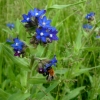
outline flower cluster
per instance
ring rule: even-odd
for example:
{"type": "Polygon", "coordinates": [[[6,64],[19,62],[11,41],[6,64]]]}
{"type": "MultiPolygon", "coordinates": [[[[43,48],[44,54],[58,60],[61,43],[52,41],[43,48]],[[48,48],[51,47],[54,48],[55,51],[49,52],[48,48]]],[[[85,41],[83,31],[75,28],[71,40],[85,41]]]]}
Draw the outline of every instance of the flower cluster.
{"type": "Polygon", "coordinates": [[[19,56],[24,53],[23,49],[25,45],[24,44],[24,43],[17,38],[15,38],[13,39],[14,43],[12,44],[11,45],[15,53],[14,56],[19,56]]]}
{"type": "Polygon", "coordinates": [[[87,31],[89,31],[93,28],[93,24],[92,23],[94,19],[95,21],[95,13],[93,12],[88,13],[85,17],[85,18],[87,21],[87,23],[85,24],[83,24],[83,28],[87,31]]]}
{"type": "MultiPolygon", "coordinates": [[[[17,38],[14,38],[13,41],[9,39],[8,38],[6,42],[11,45],[12,48],[13,46],[14,53],[15,51],[14,56],[19,56],[20,58],[21,53],[23,58],[25,52],[24,51],[26,47],[26,45],[21,41],[17,38]]],[[[10,30],[11,28],[11,30],[15,28],[15,24],[11,23],[7,23],[6,25],[10,30]]]]}
{"type": "Polygon", "coordinates": [[[27,15],[25,14],[21,15],[23,16],[23,20],[20,22],[25,23],[25,28],[26,26],[27,30],[32,30],[32,32],[31,31],[32,35],[32,39],[31,37],[30,43],[34,45],[34,44],[38,45],[40,43],[41,44],[42,43],[46,44],[53,41],[54,40],[58,40],[57,34],[58,32],[55,27],[52,27],[51,24],[51,20],[47,19],[48,18],[44,15],[46,12],[46,10],[40,10],[36,8],[33,9],[35,10],[30,10],[27,15]],[[35,32],[33,33],[32,34],[33,31],[35,32]]]}
{"type": "Polygon", "coordinates": [[[44,59],[46,60],[41,60],[39,64],[38,65],[38,72],[44,76],[46,76],[46,79],[50,81],[51,80],[54,78],[54,71],[52,67],[52,66],[56,66],[57,60],[55,55],[54,58],[50,60],[44,59]]]}
{"type": "Polygon", "coordinates": [[[85,17],[88,21],[89,22],[93,20],[94,20],[95,13],[94,12],[90,12],[90,13],[85,16],[85,17]]]}

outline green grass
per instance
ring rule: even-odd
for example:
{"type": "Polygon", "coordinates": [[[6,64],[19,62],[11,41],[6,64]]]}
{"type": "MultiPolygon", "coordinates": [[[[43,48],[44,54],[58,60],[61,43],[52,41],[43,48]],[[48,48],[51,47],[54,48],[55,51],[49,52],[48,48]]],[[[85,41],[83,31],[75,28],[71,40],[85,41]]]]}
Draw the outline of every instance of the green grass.
{"type": "Polygon", "coordinates": [[[99,12],[100,6],[100,1],[98,0],[0,0],[0,28],[1,26],[0,35],[0,100],[100,100],[100,39],[96,39],[95,36],[99,33],[94,32],[94,28],[90,33],[85,32],[82,28],[83,23],[87,22],[84,18],[86,14],[92,11],[96,13],[95,18],[96,16],[96,27],[100,27],[99,20],[100,22],[100,10],[99,12]],[[46,9],[47,11],[46,16],[50,19],[52,19],[52,25],[56,27],[58,30],[58,34],[59,40],[48,45],[47,47],[39,46],[36,48],[29,44],[29,38],[26,38],[29,36],[25,29],[20,21],[21,19],[22,21],[22,14],[27,14],[28,11],[33,8],[46,9]],[[58,61],[57,66],[58,67],[54,68],[55,72],[55,79],[49,83],[42,75],[37,73],[37,64],[38,62],[31,58],[34,56],[42,58],[47,58],[51,59],[52,58],[54,54],[56,54],[58,61]],[[26,51],[26,57],[22,58],[14,57],[12,48],[6,43],[6,39],[10,37],[10,38],[14,38],[18,35],[20,39],[26,43],[29,47],[26,51]],[[9,22],[14,22],[16,25],[16,29],[12,30],[12,31],[6,27],[6,23],[8,23],[9,22]]]}

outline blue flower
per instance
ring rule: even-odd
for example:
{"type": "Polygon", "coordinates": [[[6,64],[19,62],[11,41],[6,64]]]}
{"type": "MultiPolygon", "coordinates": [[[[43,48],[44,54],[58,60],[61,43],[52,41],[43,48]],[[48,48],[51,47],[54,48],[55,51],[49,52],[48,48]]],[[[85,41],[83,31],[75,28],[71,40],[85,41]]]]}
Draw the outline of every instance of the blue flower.
{"type": "Polygon", "coordinates": [[[34,17],[40,17],[47,12],[45,11],[47,10],[40,10],[36,8],[33,8],[35,9],[30,11],[30,12],[33,18],[34,17]]]}
{"type": "Polygon", "coordinates": [[[15,37],[14,42],[11,46],[13,47],[14,51],[21,51],[23,49],[24,43],[17,38],[16,39],[15,37]]]}
{"type": "Polygon", "coordinates": [[[15,38],[13,39],[14,43],[11,45],[13,48],[15,53],[14,56],[19,56],[23,53],[22,52],[24,45],[24,43],[17,38],[15,38]]]}
{"type": "Polygon", "coordinates": [[[49,32],[49,37],[51,41],[54,40],[58,40],[58,37],[55,35],[59,32],[55,29],[57,28],[52,28],[49,32]]]}
{"type": "Polygon", "coordinates": [[[45,15],[43,18],[39,18],[39,26],[45,28],[49,28],[50,26],[51,20],[48,20],[45,15]]]}
{"type": "Polygon", "coordinates": [[[31,22],[31,17],[32,17],[30,12],[29,10],[28,15],[24,14],[21,16],[23,16],[23,20],[20,22],[25,23],[31,22]]]}
{"type": "Polygon", "coordinates": [[[85,29],[92,29],[94,27],[88,24],[84,24],[83,27],[85,29]]]}
{"type": "Polygon", "coordinates": [[[84,17],[89,20],[90,19],[96,14],[93,12],[91,12],[84,17]]]}
{"type": "Polygon", "coordinates": [[[54,58],[50,60],[51,65],[57,66],[56,65],[57,61],[56,56],[55,54],[54,57],[54,58]]]}
{"type": "Polygon", "coordinates": [[[45,43],[46,43],[46,39],[49,35],[50,34],[46,31],[47,30],[42,28],[40,29],[36,29],[36,39],[45,43]]]}
{"type": "Polygon", "coordinates": [[[12,29],[16,27],[15,26],[13,23],[9,23],[7,24],[6,24],[8,28],[12,29]]]}

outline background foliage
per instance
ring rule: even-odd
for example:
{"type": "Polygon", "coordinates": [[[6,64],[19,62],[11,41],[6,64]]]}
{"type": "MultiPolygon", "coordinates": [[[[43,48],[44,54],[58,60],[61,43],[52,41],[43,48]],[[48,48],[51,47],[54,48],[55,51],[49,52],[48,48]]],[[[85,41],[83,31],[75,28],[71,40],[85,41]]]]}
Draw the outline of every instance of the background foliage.
{"type": "Polygon", "coordinates": [[[96,39],[95,37],[98,33],[94,32],[94,30],[91,31],[91,35],[90,33],[86,33],[82,28],[82,26],[85,21],[84,17],[88,13],[92,11],[96,13],[96,27],[100,28],[99,27],[100,13],[100,1],[98,0],[0,0],[0,28],[1,26],[0,35],[0,100],[100,100],[100,73],[99,75],[100,67],[100,39],[96,39]],[[27,13],[30,9],[34,9],[32,8],[46,9],[47,11],[46,15],[50,19],[52,19],[52,25],[56,27],[57,28],[59,33],[58,32],[59,41],[51,43],[47,47],[39,46],[36,48],[29,44],[29,41],[28,34],[25,30],[20,20],[22,20],[22,14],[27,13]],[[41,75],[37,73],[37,64],[38,62],[33,59],[34,56],[42,58],[52,58],[54,54],[56,54],[58,61],[57,66],[58,67],[54,68],[55,72],[55,78],[53,81],[49,82],[41,75]],[[27,55],[23,58],[14,57],[13,54],[14,54],[12,48],[6,43],[6,39],[10,36],[14,38],[18,35],[21,40],[26,43],[29,47],[26,51],[27,55]],[[9,22],[14,22],[16,26],[16,28],[12,31],[6,27],[6,23],[8,23],[9,22]]]}

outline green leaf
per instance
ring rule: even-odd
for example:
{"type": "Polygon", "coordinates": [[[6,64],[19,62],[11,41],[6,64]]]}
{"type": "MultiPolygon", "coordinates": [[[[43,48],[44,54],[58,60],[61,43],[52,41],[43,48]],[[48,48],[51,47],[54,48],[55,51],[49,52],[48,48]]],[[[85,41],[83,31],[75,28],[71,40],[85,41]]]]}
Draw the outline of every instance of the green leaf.
{"type": "Polygon", "coordinates": [[[33,7],[29,2],[28,0],[25,0],[26,5],[27,5],[31,8],[33,9],[33,7]]]}
{"type": "Polygon", "coordinates": [[[45,93],[46,91],[46,93],[51,91],[58,85],[60,81],[57,81],[53,83],[46,89],[45,93]]]}
{"type": "Polygon", "coordinates": [[[56,74],[65,74],[67,72],[67,68],[63,68],[65,69],[56,70],[55,73],[56,74]]]}
{"type": "Polygon", "coordinates": [[[20,30],[20,25],[21,23],[19,19],[17,19],[16,22],[16,30],[17,36],[19,34],[20,30]]]}
{"type": "Polygon", "coordinates": [[[11,95],[7,93],[3,90],[1,89],[0,89],[0,100],[7,100],[7,98],[11,95]]]}
{"type": "Polygon", "coordinates": [[[80,69],[75,72],[73,72],[73,77],[79,76],[80,75],[86,72],[95,68],[100,68],[100,66],[94,66],[96,67],[88,68],[80,69]]]}
{"type": "Polygon", "coordinates": [[[48,0],[48,5],[47,3],[46,9],[47,9],[52,5],[53,1],[54,0],[48,0]]]}
{"type": "Polygon", "coordinates": [[[37,57],[41,57],[43,55],[45,48],[44,46],[38,45],[38,46],[35,50],[35,56],[37,57]]]}
{"type": "Polygon", "coordinates": [[[2,82],[2,89],[3,89],[10,83],[10,79],[8,79],[2,82]]]}
{"type": "Polygon", "coordinates": [[[3,53],[2,44],[0,42],[0,85],[2,82],[2,71],[3,59],[3,53]]]}
{"type": "Polygon", "coordinates": [[[37,94],[36,98],[38,98],[40,100],[41,99],[47,94],[55,88],[56,88],[60,81],[56,81],[56,82],[51,83],[49,87],[47,88],[46,89],[46,90],[37,94]]]}
{"type": "Polygon", "coordinates": [[[80,31],[77,36],[76,41],[74,45],[74,47],[77,53],[78,53],[82,46],[82,41],[81,43],[82,37],[81,31],[80,31]]]}
{"type": "MultiPolygon", "coordinates": [[[[8,77],[12,80],[15,80],[16,77],[12,69],[11,65],[6,68],[7,70],[8,77]]],[[[12,64],[12,66],[13,66],[13,65],[12,64]]]]}
{"type": "Polygon", "coordinates": [[[61,99],[63,100],[70,100],[77,96],[80,92],[82,90],[86,87],[84,86],[77,88],[71,91],[66,95],[61,99]]]}
{"type": "Polygon", "coordinates": [[[31,78],[27,81],[32,84],[37,84],[46,83],[48,81],[44,78],[39,78],[33,77],[35,78],[31,78]]]}
{"type": "Polygon", "coordinates": [[[21,86],[24,86],[22,87],[27,86],[27,78],[28,72],[27,71],[23,71],[22,69],[20,77],[20,79],[21,86]]]}
{"type": "Polygon", "coordinates": [[[48,8],[49,9],[61,9],[69,7],[80,4],[85,2],[87,1],[82,1],[77,3],[65,5],[54,5],[48,8]]]}
{"type": "Polygon", "coordinates": [[[3,31],[12,36],[12,31],[9,29],[10,30],[2,29],[3,31]]]}
{"type": "Polygon", "coordinates": [[[100,50],[100,47],[85,47],[82,49],[89,51],[100,50]]]}
{"type": "Polygon", "coordinates": [[[14,94],[13,94],[6,100],[26,100],[26,98],[27,98],[31,95],[28,93],[23,93],[19,92],[14,94]]]}

